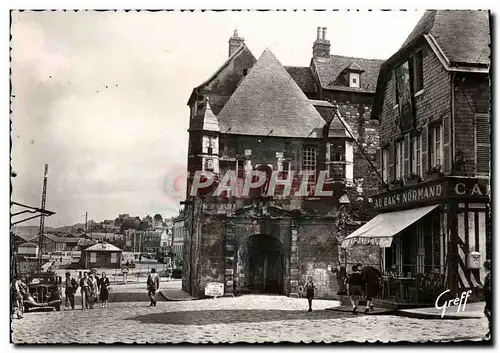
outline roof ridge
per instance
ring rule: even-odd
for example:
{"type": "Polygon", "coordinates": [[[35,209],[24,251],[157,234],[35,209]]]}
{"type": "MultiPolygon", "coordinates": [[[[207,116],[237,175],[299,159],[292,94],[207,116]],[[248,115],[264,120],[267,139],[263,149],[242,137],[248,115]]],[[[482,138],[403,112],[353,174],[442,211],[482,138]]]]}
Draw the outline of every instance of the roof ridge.
{"type": "Polygon", "coordinates": [[[276,57],[270,48],[266,48],[246,77],[238,87],[218,115],[221,130],[233,134],[256,135],[264,136],[272,134],[272,136],[307,137],[317,137],[321,135],[324,124],[324,120],[286,69],[276,57]]]}

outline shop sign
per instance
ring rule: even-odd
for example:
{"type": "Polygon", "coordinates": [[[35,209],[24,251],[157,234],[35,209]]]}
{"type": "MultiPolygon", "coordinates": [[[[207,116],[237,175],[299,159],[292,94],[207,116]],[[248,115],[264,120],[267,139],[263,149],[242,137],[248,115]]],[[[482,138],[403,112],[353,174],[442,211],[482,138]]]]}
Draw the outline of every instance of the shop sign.
{"type": "Polygon", "coordinates": [[[484,183],[477,182],[475,183],[460,182],[456,182],[452,188],[450,188],[450,192],[455,196],[486,196],[490,195],[489,185],[484,185],[484,183]]]}
{"type": "Polygon", "coordinates": [[[373,196],[374,208],[377,209],[417,203],[424,201],[431,201],[442,200],[448,198],[456,198],[466,200],[469,198],[486,197],[490,195],[490,190],[488,180],[474,179],[461,179],[449,178],[438,182],[428,183],[413,186],[400,190],[396,190],[373,196]]]}
{"type": "Polygon", "coordinates": [[[427,200],[438,198],[443,196],[443,192],[444,188],[442,184],[436,184],[432,185],[428,185],[423,187],[413,189],[401,190],[396,191],[390,194],[379,197],[374,199],[375,208],[379,208],[392,206],[410,203],[418,201],[427,200]]]}

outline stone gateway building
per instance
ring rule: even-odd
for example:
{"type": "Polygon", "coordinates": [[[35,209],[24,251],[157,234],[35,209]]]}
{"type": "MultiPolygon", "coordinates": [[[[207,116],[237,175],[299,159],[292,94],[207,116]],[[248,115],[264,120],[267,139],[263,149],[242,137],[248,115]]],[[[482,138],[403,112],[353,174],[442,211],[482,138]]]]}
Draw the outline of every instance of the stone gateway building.
{"type": "MultiPolygon", "coordinates": [[[[211,77],[194,89],[188,103],[190,111],[188,159],[188,187],[185,205],[185,232],[183,252],[183,289],[193,295],[202,296],[207,282],[224,283],[225,293],[277,293],[298,297],[308,276],[313,276],[320,297],[331,297],[337,293],[337,283],[331,269],[339,264],[340,238],[344,236],[347,228],[359,226],[363,221],[362,217],[346,224],[339,224],[339,213],[343,206],[354,204],[364,205],[368,203],[368,193],[377,190],[380,181],[374,166],[378,144],[378,122],[369,120],[374,96],[378,71],[382,61],[330,55],[330,43],[326,38],[326,28],[318,28],[310,67],[285,67],[268,48],[256,59],[237,32],[229,39],[229,57],[211,77]],[[245,181],[253,181],[255,171],[266,175],[266,181],[245,194],[245,181]],[[206,175],[202,189],[195,189],[201,175],[206,175]],[[231,188],[218,192],[229,180],[231,188]]],[[[379,258],[369,258],[375,264],[379,264],[379,258]]]]}

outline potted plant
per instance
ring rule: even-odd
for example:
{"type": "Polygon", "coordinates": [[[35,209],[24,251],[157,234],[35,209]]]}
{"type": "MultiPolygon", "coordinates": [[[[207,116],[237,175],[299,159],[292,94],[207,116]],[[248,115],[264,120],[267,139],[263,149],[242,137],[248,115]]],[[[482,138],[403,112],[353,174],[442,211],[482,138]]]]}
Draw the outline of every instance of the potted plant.
{"type": "Polygon", "coordinates": [[[407,185],[413,185],[422,182],[422,178],[418,175],[413,173],[409,173],[411,174],[407,177],[407,185]]]}
{"type": "Polygon", "coordinates": [[[392,181],[389,186],[390,190],[394,190],[399,189],[405,186],[405,184],[404,179],[400,178],[397,178],[392,181]]]}
{"type": "Polygon", "coordinates": [[[442,171],[442,166],[440,165],[435,165],[428,170],[427,175],[429,175],[431,177],[441,177],[445,174],[442,171]]]}

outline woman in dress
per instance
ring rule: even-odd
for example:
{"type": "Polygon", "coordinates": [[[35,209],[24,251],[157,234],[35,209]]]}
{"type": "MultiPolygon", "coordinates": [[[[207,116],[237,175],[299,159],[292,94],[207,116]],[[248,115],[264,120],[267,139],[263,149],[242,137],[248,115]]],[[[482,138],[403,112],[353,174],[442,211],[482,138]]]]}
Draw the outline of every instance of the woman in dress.
{"type": "Polygon", "coordinates": [[[102,275],[100,282],[100,298],[102,303],[102,307],[103,307],[107,308],[108,304],[109,291],[110,283],[109,278],[107,278],[106,273],[103,272],[102,275]]]}

